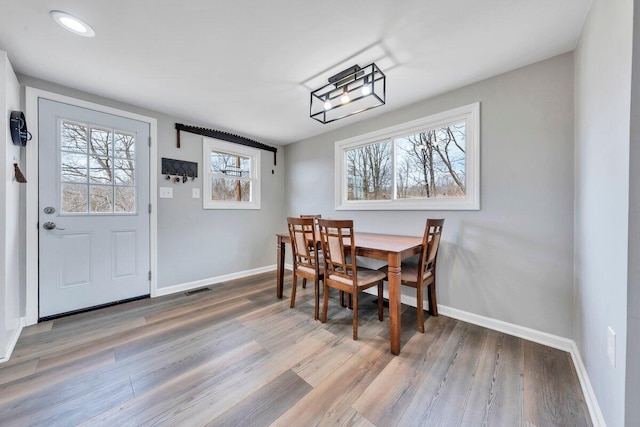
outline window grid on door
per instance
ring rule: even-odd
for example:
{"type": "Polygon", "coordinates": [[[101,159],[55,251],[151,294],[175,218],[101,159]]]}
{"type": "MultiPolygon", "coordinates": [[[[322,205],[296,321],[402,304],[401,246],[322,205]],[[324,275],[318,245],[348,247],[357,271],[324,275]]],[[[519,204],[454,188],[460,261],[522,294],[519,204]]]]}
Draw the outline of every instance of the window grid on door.
{"type": "Polygon", "coordinates": [[[114,129],[66,120],[60,120],[60,133],[60,211],[64,214],[136,214],[135,165],[135,134],[114,129]]]}

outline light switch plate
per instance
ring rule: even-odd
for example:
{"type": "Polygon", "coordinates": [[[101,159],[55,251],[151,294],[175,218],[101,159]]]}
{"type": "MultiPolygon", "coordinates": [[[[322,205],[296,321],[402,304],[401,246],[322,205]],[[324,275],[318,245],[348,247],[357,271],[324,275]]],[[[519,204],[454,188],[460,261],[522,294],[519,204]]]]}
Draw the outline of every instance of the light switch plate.
{"type": "Polygon", "coordinates": [[[173,198],[173,188],[169,187],[160,187],[159,190],[159,197],[162,198],[173,198]]]}
{"type": "Polygon", "coordinates": [[[200,189],[198,188],[192,188],[192,198],[196,199],[200,198],[200,189]]]}

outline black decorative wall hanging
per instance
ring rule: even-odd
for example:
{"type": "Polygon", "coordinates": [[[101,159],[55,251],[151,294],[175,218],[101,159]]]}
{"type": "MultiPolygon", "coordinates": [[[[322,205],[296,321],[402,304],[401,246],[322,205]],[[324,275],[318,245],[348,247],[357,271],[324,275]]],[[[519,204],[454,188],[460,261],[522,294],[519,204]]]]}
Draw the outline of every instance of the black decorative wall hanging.
{"type": "Polygon", "coordinates": [[[180,131],[182,131],[218,139],[242,145],[264,150],[272,152],[274,156],[274,165],[276,165],[276,160],[277,148],[259,142],[245,137],[216,130],[192,126],[176,123],[175,127],[177,131],[177,148],[180,148],[181,144],[180,137],[180,131]]]}
{"type": "Polygon", "coordinates": [[[197,171],[198,169],[196,162],[192,162],[180,160],[165,158],[161,158],[162,163],[161,164],[162,174],[167,176],[167,180],[172,176],[179,177],[183,179],[183,183],[186,182],[187,178],[195,179],[198,175],[197,171]]]}
{"type": "Polygon", "coordinates": [[[27,130],[27,126],[25,116],[23,112],[19,111],[12,111],[10,115],[10,129],[13,143],[18,146],[25,147],[27,142],[32,139],[31,133],[27,130]]]}

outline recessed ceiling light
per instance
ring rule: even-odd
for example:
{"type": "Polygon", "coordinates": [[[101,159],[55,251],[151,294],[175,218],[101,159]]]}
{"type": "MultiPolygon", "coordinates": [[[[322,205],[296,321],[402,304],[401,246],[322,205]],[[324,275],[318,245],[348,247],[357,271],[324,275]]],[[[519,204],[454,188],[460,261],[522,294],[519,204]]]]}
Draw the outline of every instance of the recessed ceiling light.
{"type": "Polygon", "coordinates": [[[62,27],[67,30],[76,34],[86,37],[95,37],[95,32],[92,27],[85,22],[78,18],[68,13],[62,11],[54,10],[50,12],[51,18],[62,27]]]}

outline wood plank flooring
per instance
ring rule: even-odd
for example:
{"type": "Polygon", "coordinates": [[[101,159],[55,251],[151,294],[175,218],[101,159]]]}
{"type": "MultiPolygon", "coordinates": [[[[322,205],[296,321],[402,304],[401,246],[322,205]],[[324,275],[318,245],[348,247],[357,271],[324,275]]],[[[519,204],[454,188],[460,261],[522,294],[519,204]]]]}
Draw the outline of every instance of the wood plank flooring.
{"type": "Polygon", "coordinates": [[[285,277],[285,299],[275,298],[275,272],[210,286],[212,290],[188,296],[181,294],[134,302],[46,322],[24,329],[10,361],[0,365],[0,426],[311,426],[587,426],[591,423],[575,370],[567,353],[450,318],[427,316],[426,333],[417,333],[415,308],[402,306],[402,355],[393,357],[389,351],[387,309],[384,322],[378,322],[374,297],[366,296],[360,300],[359,341],[352,341],[351,311],[338,305],[337,292],[332,296],[326,325],[313,320],[313,288],[299,289],[295,309],[288,308],[291,277],[285,277]]]}

